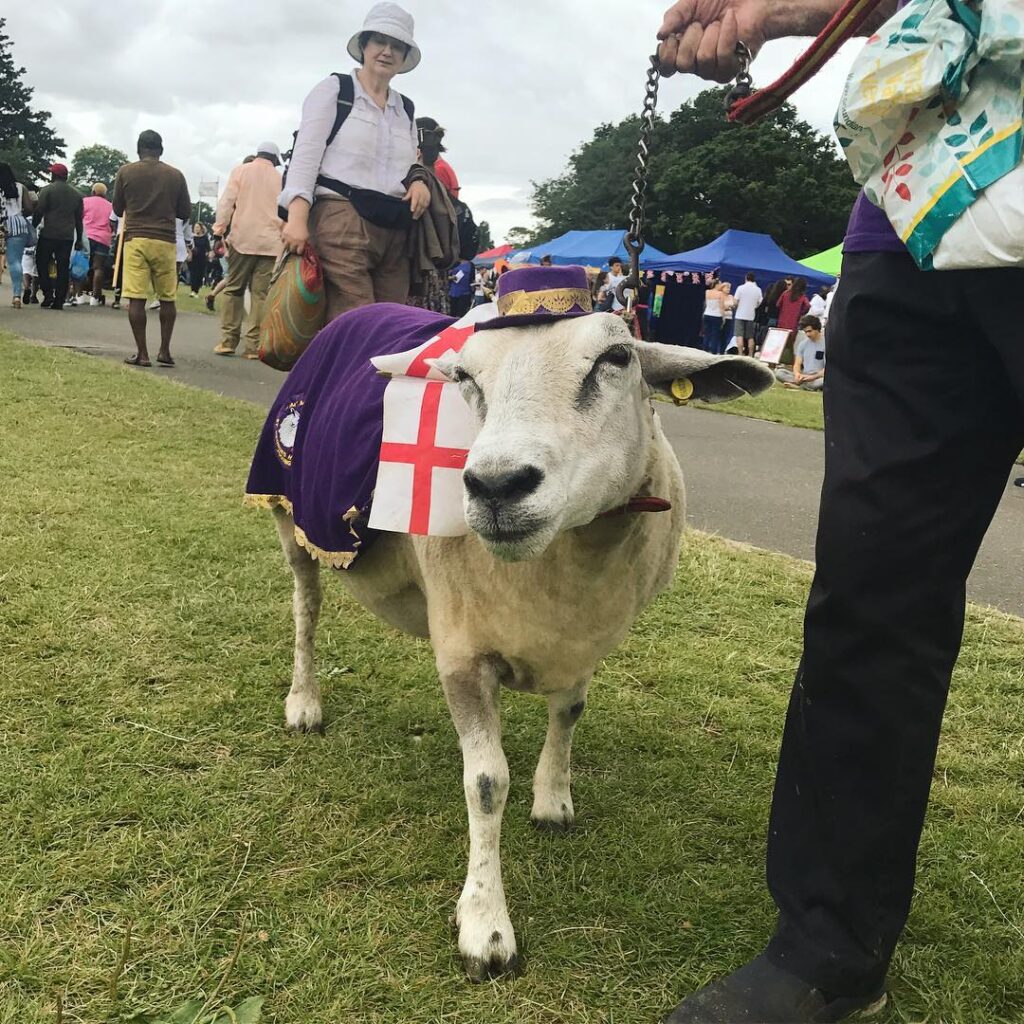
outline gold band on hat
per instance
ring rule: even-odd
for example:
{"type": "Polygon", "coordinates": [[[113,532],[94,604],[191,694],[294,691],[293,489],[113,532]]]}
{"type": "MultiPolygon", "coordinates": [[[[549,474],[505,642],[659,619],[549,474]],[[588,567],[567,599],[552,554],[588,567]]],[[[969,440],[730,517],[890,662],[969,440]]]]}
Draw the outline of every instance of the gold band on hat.
{"type": "Polygon", "coordinates": [[[536,291],[517,290],[497,298],[497,307],[501,316],[526,315],[542,313],[565,314],[577,308],[586,312],[592,312],[592,298],[589,290],[580,288],[556,288],[536,291]]]}

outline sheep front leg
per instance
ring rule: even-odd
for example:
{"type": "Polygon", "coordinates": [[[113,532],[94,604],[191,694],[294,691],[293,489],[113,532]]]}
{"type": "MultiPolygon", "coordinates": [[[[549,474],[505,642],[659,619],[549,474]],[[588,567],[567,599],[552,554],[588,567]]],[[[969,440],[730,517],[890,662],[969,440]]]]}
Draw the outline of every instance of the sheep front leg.
{"type": "Polygon", "coordinates": [[[314,640],[321,603],[321,593],[318,562],[295,541],[292,517],[282,510],[275,509],[275,520],[281,544],[294,576],[293,615],[295,626],[295,642],[292,683],[285,705],[287,726],[297,732],[323,732],[321,697],[314,666],[314,640]]]}
{"type": "Polygon", "coordinates": [[[548,727],[545,742],[534,777],[534,801],[530,820],[539,828],[555,831],[566,831],[574,824],[574,811],[570,783],[571,742],[575,726],[584,711],[589,679],[572,689],[550,695],[548,699],[548,727]]]}
{"type": "Polygon", "coordinates": [[[463,759],[463,781],[468,814],[470,845],[467,878],[456,909],[459,948],[468,977],[476,983],[515,970],[518,964],[516,939],[507,910],[501,874],[500,839],[502,817],[509,786],[508,765],[501,746],[500,723],[500,685],[496,674],[485,658],[456,670],[446,671],[439,666],[444,691],[460,743],[463,759]]]}

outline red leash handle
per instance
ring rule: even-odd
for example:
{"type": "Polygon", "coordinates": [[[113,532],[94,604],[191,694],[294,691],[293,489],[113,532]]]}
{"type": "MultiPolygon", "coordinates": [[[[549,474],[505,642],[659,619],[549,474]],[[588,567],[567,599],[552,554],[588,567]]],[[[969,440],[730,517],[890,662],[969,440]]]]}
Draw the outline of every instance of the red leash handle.
{"type": "Polygon", "coordinates": [[[733,104],[728,111],[728,120],[748,126],[778,108],[797,90],[818,72],[844,43],[855,36],[868,18],[881,4],[883,0],[846,0],[815,40],[790,69],[772,84],[733,104]]]}

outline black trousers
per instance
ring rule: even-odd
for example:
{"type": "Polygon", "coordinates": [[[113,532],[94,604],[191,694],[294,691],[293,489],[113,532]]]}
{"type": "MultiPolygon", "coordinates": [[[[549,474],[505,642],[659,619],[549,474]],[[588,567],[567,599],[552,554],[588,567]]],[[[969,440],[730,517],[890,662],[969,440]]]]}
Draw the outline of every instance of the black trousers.
{"type": "Polygon", "coordinates": [[[192,291],[198,292],[202,287],[207,267],[206,259],[197,257],[194,255],[189,264],[189,275],[190,287],[192,291]]]}
{"type": "Polygon", "coordinates": [[[767,875],[780,917],[767,953],[778,964],[827,992],[845,996],[867,993],[882,981],[911,905],[916,860],[949,682],[962,639],[966,579],[1024,441],[1024,269],[920,273],[907,254],[848,254],[826,334],[825,469],[816,548],[816,570],[806,610],[803,655],[791,697],[777,774],[769,831],[767,875]]]}
{"type": "Polygon", "coordinates": [[[464,296],[454,296],[450,297],[449,304],[450,313],[452,317],[460,318],[467,314],[472,305],[472,294],[464,296]]]}
{"type": "Polygon", "coordinates": [[[55,305],[62,306],[67,298],[69,283],[69,270],[71,253],[73,245],[73,240],[57,240],[40,237],[37,242],[36,259],[40,283],[45,299],[55,305]],[[55,282],[49,275],[49,264],[52,257],[56,261],[57,274],[55,282]]]}

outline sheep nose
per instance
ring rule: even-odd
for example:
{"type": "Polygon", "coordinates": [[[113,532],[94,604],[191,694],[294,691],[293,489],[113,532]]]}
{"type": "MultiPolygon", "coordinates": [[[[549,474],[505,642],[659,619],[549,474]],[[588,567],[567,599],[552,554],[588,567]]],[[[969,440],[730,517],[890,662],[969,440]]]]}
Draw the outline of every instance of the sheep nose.
{"type": "Polygon", "coordinates": [[[496,502],[511,502],[525,497],[537,489],[544,477],[543,471],[536,466],[524,465],[505,472],[481,473],[466,469],[463,475],[463,481],[468,494],[475,499],[496,502]]]}

